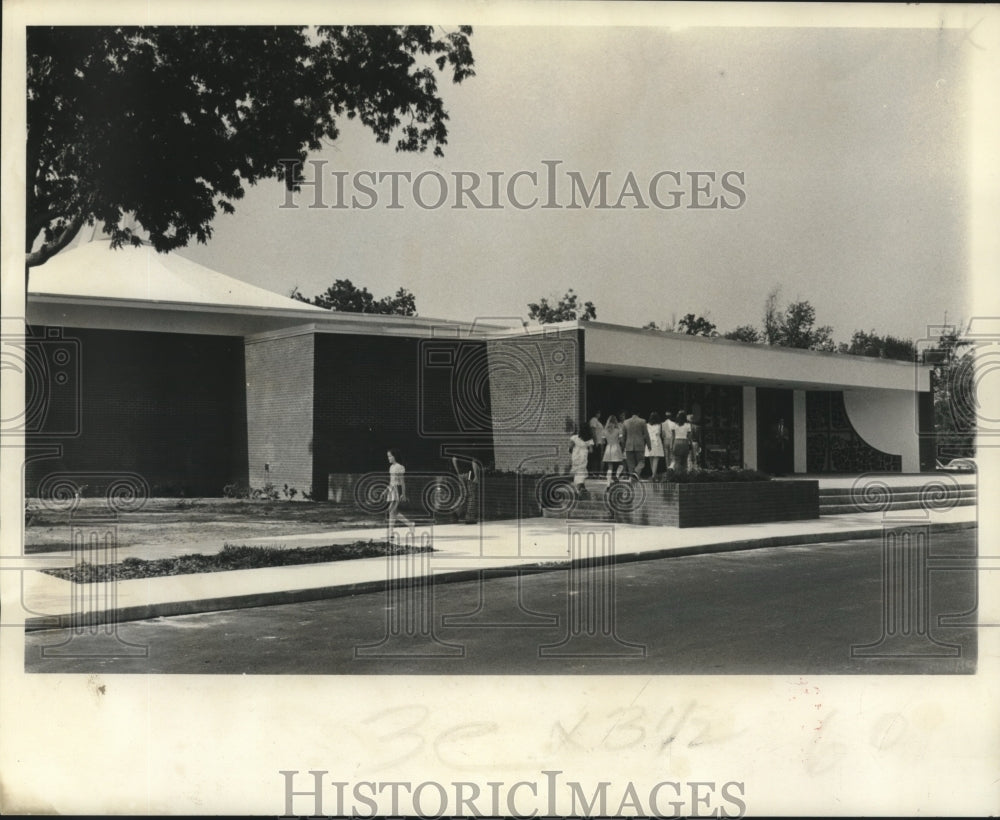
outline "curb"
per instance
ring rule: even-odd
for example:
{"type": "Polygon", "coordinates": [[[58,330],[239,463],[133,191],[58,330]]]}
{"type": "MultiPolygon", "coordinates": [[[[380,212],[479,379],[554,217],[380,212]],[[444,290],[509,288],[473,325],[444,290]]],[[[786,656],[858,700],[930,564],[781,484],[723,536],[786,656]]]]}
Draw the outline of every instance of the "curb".
{"type": "MultiPolygon", "coordinates": [[[[304,589],[275,591],[193,600],[129,606],[81,615],[36,616],[25,620],[25,632],[100,625],[165,617],[305,602],[385,591],[388,581],[380,579],[369,581],[304,589]]],[[[447,570],[432,574],[432,583],[455,583],[482,577],[497,578],[567,569],[574,566],[594,566],[604,564],[630,563],[664,558],[861,539],[879,537],[884,530],[883,526],[841,532],[775,536],[615,554],[606,559],[547,560],[505,567],[447,570]]],[[[930,523],[932,531],[947,532],[977,528],[977,521],[930,523]]],[[[405,586],[412,586],[422,581],[423,576],[394,581],[405,586]]]]}

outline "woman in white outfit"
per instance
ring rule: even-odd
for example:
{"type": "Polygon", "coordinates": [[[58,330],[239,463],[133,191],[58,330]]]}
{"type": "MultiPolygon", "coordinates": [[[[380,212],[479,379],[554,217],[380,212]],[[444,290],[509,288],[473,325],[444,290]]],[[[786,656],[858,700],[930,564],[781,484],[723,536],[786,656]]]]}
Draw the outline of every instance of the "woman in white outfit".
{"type": "Polygon", "coordinates": [[[575,434],[570,437],[571,465],[575,489],[578,495],[583,495],[585,491],[585,483],[588,473],[588,461],[594,442],[590,439],[591,433],[589,425],[585,424],[581,426],[579,434],[575,434]]]}
{"type": "Polygon", "coordinates": [[[403,464],[399,462],[398,451],[391,449],[386,452],[389,465],[389,483],[384,495],[389,500],[388,517],[388,533],[391,540],[394,536],[396,521],[398,519],[408,526],[412,537],[415,531],[415,524],[404,515],[398,512],[400,503],[407,501],[404,476],[405,468],[403,464]]]}
{"type": "Polygon", "coordinates": [[[684,411],[679,411],[677,415],[677,422],[672,433],[671,449],[675,464],[675,470],[680,473],[687,473],[688,455],[690,451],[690,444],[691,426],[686,420],[686,415],[684,411]]]}
{"type": "Polygon", "coordinates": [[[645,457],[650,466],[650,478],[656,481],[659,465],[665,454],[664,449],[663,427],[660,422],[659,416],[654,410],[649,416],[647,423],[647,428],[650,444],[645,449],[645,457]]]}
{"type": "Polygon", "coordinates": [[[676,427],[676,424],[673,419],[673,414],[669,411],[664,412],[663,433],[667,459],[669,459],[667,467],[668,472],[676,469],[676,463],[673,457],[673,433],[676,427]]]}
{"type": "Polygon", "coordinates": [[[616,416],[612,414],[606,420],[604,430],[604,440],[605,444],[602,456],[602,464],[606,466],[607,472],[607,484],[611,485],[612,479],[619,480],[623,467],[624,456],[621,443],[621,429],[616,416]]]}

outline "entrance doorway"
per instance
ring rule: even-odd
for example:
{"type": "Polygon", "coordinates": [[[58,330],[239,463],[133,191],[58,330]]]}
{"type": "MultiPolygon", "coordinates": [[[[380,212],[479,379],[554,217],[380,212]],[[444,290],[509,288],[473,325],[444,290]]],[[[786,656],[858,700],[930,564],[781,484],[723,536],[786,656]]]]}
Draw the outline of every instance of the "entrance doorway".
{"type": "Polygon", "coordinates": [[[758,467],[761,471],[777,475],[794,473],[793,436],[793,391],[789,389],[757,388],[757,435],[758,467]]]}

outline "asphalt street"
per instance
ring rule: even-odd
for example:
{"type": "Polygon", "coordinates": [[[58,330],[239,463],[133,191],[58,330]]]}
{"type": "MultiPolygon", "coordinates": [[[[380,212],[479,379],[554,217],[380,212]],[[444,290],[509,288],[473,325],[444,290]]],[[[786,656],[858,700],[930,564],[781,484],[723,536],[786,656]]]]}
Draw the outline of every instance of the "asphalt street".
{"type": "Polygon", "coordinates": [[[564,569],[514,576],[445,583],[319,601],[121,623],[109,637],[105,629],[37,631],[26,635],[26,671],[44,673],[321,674],[962,674],[976,671],[976,619],[976,529],[931,534],[928,581],[905,587],[883,584],[883,543],[874,539],[665,558],[571,571],[564,569]]]}

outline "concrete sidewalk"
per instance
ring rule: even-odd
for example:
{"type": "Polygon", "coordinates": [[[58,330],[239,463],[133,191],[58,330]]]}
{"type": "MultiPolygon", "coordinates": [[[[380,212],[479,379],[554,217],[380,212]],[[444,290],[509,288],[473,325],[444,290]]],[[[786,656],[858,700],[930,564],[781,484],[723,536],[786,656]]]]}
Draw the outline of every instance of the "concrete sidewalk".
{"type": "MultiPolygon", "coordinates": [[[[432,543],[435,551],[391,558],[377,558],[121,581],[111,584],[74,584],[22,566],[22,612],[28,630],[83,624],[96,624],[321,599],[386,589],[389,574],[398,579],[431,576],[437,583],[475,578],[483,571],[506,573],[566,568],[582,557],[571,553],[569,532],[572,528],[613,534],[613,561],[648,560],[670,556],[878,537],[889,523],[927,522],[937,531],[976,527],[976,506],[932,512],[862,513],[800,521],[681,529],[540,518],[517,521],[488,522],[477,525],[447,524],[417,529],[417,543],[432,543]]],[[[306,547],[385,538],[385,529],[369,528],[240,540],[244,544],[267,546],[306,547]]],[[[219,540],[181,545],[138,545],[117,549],[117,562],[131,556],[149,559],[195,553],[209,554],[221,550],[219,540]]],[[[45,567],[73,565],[71,552],[28,556],[22,565],[45,567]]]]}

